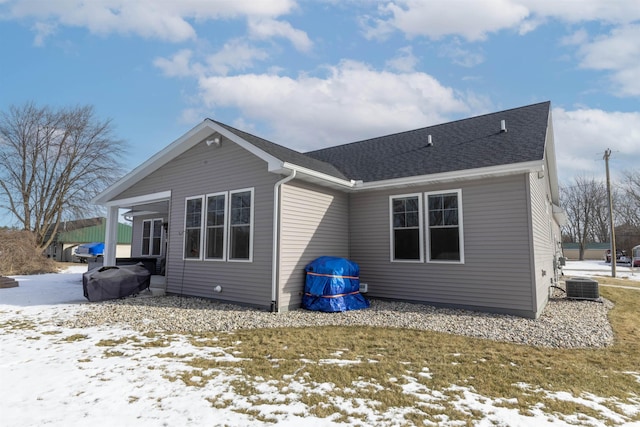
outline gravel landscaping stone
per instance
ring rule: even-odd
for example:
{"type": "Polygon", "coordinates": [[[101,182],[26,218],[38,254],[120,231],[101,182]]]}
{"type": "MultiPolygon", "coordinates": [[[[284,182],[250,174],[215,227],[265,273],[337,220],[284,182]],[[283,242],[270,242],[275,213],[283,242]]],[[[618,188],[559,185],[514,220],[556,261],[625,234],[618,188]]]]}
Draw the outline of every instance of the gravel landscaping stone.
{"type": "Polygon", "coordinates": [[[485,313],[459,309],[437,308],[430,305],[372,299],[370,309],[331,313],[317,312],[300,309],[283,313],[272,313],[252,308],[191,297],[170,296],[154,297],[142,294],[138,296],[105,302],[88,304],[73,318],[59,321],[62,326],[78,328],[97,326],[123,325],[138,331],[197,332],[286,327],[364,326],[426,330],[529,345],[558,348],[590,348],[607,346],[613,343],[613,332],[606,313],[614,306],[610,301],[602,298],[598,301],[567,300],[556,291],[541,316],[535,320],[513,316],[485,313]]]}

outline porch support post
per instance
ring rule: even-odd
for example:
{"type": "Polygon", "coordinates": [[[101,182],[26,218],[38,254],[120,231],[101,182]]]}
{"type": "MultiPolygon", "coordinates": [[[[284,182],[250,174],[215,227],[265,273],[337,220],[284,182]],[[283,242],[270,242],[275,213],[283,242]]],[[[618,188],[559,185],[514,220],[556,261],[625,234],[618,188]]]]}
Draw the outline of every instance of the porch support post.
{"type": "Polygon", "coordinates": [[[105,245],[103,257],[103,266],[116,266],[116,251],[118,232],[118,220],[119,210],[118,206],[107,206],[107,215],[105,235],[105,245]]]}

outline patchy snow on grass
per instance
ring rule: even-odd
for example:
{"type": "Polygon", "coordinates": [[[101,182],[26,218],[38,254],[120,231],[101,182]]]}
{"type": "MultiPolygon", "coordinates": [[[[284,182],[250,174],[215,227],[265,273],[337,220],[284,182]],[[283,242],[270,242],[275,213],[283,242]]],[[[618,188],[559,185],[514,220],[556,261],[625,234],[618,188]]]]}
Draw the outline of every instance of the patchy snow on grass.
{"type": "MultiPolygon", "coordinates": [[[[339,394],[333,393],[333,384],[308,382],[304,373],[284,378],[285,384],[245,378],[240,370],[196,369],[187,362],[201,358],[233,364],[242,360],[232,348],[215,346],[216,339],[208,339],[209,346],[200,346],[189,337],[177,334],[150,335],[119,327],[99,327],[79,329],[61,328],[56,319],[81,313],[88,303],[83,297],[81,275],[87,266],[77,266],[64,273],[33,276],[18,276],[19,287],[0,290],[0,425],[9,427],[50,425],[70,427],[126,425],[144,426],[221,426],[342,426],[353,424],[368,426],[389,426],[406,425],[409,416],[417,416],[432,409],[436,414],[447,404],[466,414],[482,414],[476,425],[542,426],[546,425],[563,426],[578,424],[597,426],[624,422],[621,416],[606,407],[607,399],[591,395],[575,397],[568,393],[549,393],[553,398],[577,402],[592,408],[600,415],[600,419],[584,417],[574,419],[544,412],[544,407],[533,408],[530,415],[521,414],[513,400],[487,398],[469,388],[452,385],[450,390],[433,390],[419,380],[431,377],[429,366],[423,367],[421,372],[411,373],[398,380],[404,392],[419,399],[419,407],[381,408],[379,403],[358,396],[359,390],[382,387],[362,379],[354,382],[351,389],[339,394]],[[344,412],[325,417],[315,416],[301,398],[316,395],[344,412]],[[253,388],[255,394],[238,393],[234,386],[239,381],[253,388]]],[[[324,364],[327,369],[341,369],[345,364],[366,363],[356,358],[345,360],[338,358],[307,362],[324,364]]],[[[434,416],[438,425],[459,425],[461,421],[450,419],[445,413],[434,416]]],[[[617,405],[626,413],[632,415],[639,412],[640,405],[617,405]]],[[[519,384],[524,389],[530,386],[519,384]]]]}

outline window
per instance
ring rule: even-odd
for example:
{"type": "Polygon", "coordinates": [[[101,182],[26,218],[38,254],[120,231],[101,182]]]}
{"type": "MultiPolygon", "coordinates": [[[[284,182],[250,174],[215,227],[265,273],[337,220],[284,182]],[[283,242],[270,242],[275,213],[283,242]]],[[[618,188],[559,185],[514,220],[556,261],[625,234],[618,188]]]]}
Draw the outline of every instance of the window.
{"type": "Polygon", "coordinates": [[[252,246],[251,232],[252,226],[252,213],[253,209],[252,202],[253,190],[244,190],[230,193],[230,235],[229,260],[251,260],[252,246]]]}
{"type": "Polygon", "coordinates": [[[427,193],[428,240],[429,257],[429,261],[443,261],[464,262],[463,253],[462,214],[461,194],[461,190],[427,193]]]}
{"type": "Polygon", "coordinates": [[[201,259],[201,242],[203,197],[198,197],[196,198],[189,198],[186,200],[185,219],[185,230],[184,234],[185,238],[184,251],[184,259],[201,259]]]}
{"type": "Polygon", "coordinates": [[[392,261],[423,261],[422,229],[421,194],[390,196],[391,224],[391,247],[392,261]]]}
{"type": "Polygon", "coordinates": [[[226,209],[226,193],[219,193],[221,194],[207,195],[207,201],[206,224],[206,259],[213,259],[224,260],[225,256],[224,245],[225,241],[226,209]]]}
{"type": "Polygon", "coordinates": [[[252,234],[253,220],[253,189],[244,189],[227,192],[223,192],[187,198],[185,209],[184,260],[251,261],[253,248],[252,234]]]}
{"type": "Polygon", "coordinates": [[[462,190],[442,191],[390,196],[390,214],[391,230],[390,255],[391,261],[410,262],[424,262],[425,235],[424,231],[426,226],[427,262],[441,262],[464,263],[464,245],[462,219],[462,201],[461,196],[462,190]],[[425,205],[421,202],[424,195],[425,205]]]}
{"type": "Polygon", "coordinates": [[[143,229],[141,255],[145,256],[157,256],[161,255],[162,233],[162,219],[149,219],[147,220],[143,220],[143,229]]]}

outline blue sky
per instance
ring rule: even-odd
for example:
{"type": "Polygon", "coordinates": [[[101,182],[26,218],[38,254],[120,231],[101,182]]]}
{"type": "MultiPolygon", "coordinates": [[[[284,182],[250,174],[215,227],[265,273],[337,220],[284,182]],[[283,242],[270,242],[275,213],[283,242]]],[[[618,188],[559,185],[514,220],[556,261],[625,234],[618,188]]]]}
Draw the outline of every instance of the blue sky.
{"type": "Polygon", "coordinates": [[[397,0],[393,1],[227,0],[136,0],[0,0],[0,110],[29,101],[52,106],[93,105],[99,117],[113,119],[117,135],[131,146],[125,167],[132,169],[208,116],[291,148],[305,151],[548,100],[552,102],[559,175],[562,184],[579,175],[604,177],[603,150],[612,149],[611,173],[640,168],[640,5],[639,0],[539,0],[397,0]]]}

